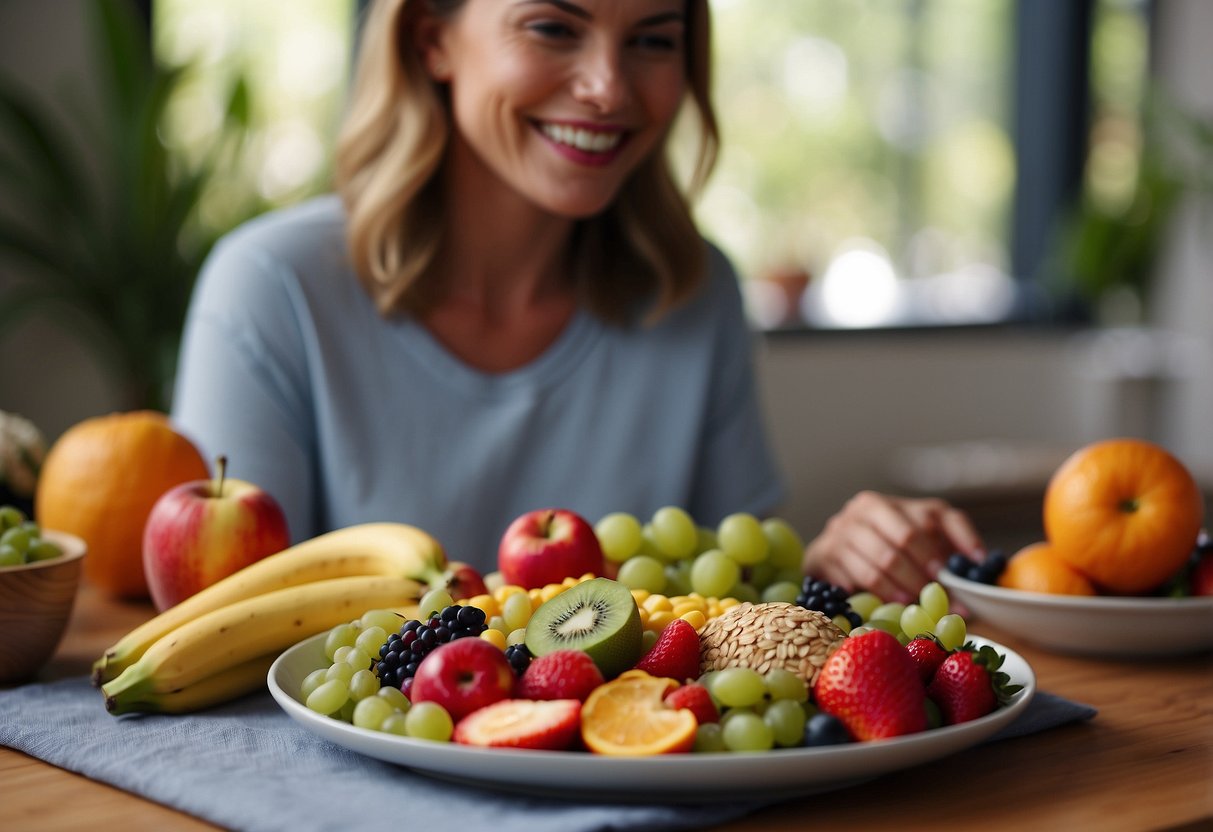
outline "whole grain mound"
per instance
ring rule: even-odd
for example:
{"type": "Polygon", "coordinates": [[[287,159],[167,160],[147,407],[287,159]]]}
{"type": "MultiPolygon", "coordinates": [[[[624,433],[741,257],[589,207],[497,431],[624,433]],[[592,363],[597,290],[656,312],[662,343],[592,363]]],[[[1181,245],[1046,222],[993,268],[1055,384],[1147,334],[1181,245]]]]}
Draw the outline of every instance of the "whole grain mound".
{"type": "Polygon", "coordinates": [[[847,636],[824,613],[806,609],[796,604],[777,602],[754,604],[745,602],[710,620],[700,632],[700,673],[732,667],[749,667],[763,674],[775,667],[781,667],[800,675],[811,688],[829,653],[847,636]]]}

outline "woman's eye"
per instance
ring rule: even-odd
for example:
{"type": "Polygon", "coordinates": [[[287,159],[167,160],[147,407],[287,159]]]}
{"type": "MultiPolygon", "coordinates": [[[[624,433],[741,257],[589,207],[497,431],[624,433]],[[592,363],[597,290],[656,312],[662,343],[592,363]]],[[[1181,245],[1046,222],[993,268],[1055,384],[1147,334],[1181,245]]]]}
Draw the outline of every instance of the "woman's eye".
{"type": "Polygon", "coordinates": [[[530,24],[528,28],[533,32],[545,38],[558,39],[572,37],[574,33],[571,27],[563,23],[555,21],[543,21],[530,24]]]}
{"type": "Polygon", "coordinates": [[[649,34],[647,35],[640,35],[633,39],[634,44],[644,49],[659,51],[673,51],[679,48],[679,41],[676,37],[668,35],[649,34]]]}

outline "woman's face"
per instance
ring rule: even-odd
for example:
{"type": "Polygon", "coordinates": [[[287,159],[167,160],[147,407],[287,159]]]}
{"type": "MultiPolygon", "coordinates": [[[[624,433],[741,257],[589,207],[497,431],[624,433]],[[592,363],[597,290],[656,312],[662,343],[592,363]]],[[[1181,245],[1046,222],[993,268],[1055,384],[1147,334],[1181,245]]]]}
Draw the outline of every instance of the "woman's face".
{"type": "Polygon", "coordinates": [[[550,213],[572,218],[588,217],[604,210],[636,167],[661,144],[685,91],[685,0],[468,0],[453,18],[423,28],[423,57],[432,77],[449,85],[452,112],[455,174],[462,187],[488,188],[497,180],[550,213]]]}

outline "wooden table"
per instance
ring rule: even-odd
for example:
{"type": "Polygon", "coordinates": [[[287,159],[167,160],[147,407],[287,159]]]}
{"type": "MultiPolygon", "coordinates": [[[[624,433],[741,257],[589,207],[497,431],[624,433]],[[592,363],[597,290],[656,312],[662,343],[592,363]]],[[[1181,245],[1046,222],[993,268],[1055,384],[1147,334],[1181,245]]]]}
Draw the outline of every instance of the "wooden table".
{"type": "MultiPolygon", "coordinates": [[[[1078,830],[1213,829],[1213,657],[1209,653],[1177,659],[1114,661],[1052,655],[974,621],[971,629],[1019,651],[1034,668],[1040,689],[1094,705],[1100,712],[1093,721],[978,747],[938,761],[841,790],[792,800],[720,827],[720,832],[826,829],[971,830],[1078,830]]],[[[12,749],[0,748],[0,829],[25,831],[98,829],[199,830],[215,828],[192,817],[54,767],[12,749]]],[[[58,654],[40,675],[42,681],[87,673],[93,659],[125,632],[152,614],[150,605],[112,602],[85,586],[58,654]]]]}

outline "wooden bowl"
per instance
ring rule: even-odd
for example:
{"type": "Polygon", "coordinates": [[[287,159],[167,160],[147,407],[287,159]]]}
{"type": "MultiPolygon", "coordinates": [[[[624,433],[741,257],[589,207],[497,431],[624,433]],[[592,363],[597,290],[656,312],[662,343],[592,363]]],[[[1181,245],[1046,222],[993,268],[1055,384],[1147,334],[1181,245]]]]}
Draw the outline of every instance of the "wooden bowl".
{"type": "Polygon", "coordinates": [[[42,538],[58,544],[63,551],[63,556],[50,560],[0,568],[0,683],[14,683],[28,680],[35,675],[55,653],[72,612],[80,580],[82,560],[87,550],[85,542],[77,536],[45,529],[42,538]]]}

